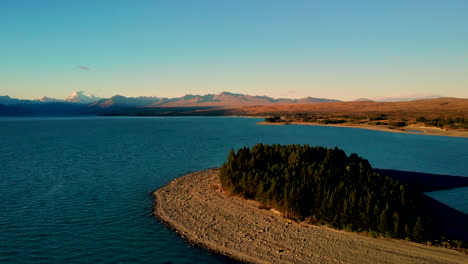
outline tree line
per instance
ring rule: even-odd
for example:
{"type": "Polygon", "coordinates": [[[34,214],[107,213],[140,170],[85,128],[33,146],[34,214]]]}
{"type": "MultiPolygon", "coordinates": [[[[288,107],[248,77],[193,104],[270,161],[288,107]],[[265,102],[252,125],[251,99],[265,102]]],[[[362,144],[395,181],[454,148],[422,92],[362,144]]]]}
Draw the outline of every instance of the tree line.
{"type": "Polygon", "coordinates": [[[421,116],[416,119],[416,122],[421,122],[425,124],[425,125],[432,126],[443,127],[455,124],[460,124],[463,128],[468,128],[468,121],[467,119],[466,121],[464,117],[448,118],[443,118],[443,117],[431,119],[426,118],[421,116]]]}
{"type": "Polygon", "coordinates": [[[286,217],[299,221],[327,224],[335,228],[367,233],[389,237],[410,239],[416,241],[423,241],[427,239],[428,221],[418,209],[422,194],[411,190],[411,188],[383,175],[374,172],[368,161],[355,154],[347,156],[345,152],[337,148],[312,147],[307,145],[271,145],[257,144],[251,148],[245,147],[237,151],[231,150],[227,161],[221,168],[220,180],[224,190],[238,196],[259,201],[263,207],[272,207],[280,211],[286,217]]]}

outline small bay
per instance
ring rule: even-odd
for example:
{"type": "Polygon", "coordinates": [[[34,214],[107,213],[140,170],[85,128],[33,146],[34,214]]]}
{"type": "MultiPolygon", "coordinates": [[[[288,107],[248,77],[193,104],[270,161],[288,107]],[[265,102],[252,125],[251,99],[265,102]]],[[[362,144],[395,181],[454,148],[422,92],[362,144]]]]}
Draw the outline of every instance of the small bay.
{"type": "MultiPolygon", "coordinates": [[[[78,263],[89,262],[112,263],[122,262],[147,263],[227,263],[228,259],[188,245],[176,234],[159,223],[152,215],[153,200],[151,194],[155,189],[168,183],[173,179],[194,171],[221,166],[230,150],[259,143],[272,144],[307,144],[341,148],[349,154],[353,152],[369,160],[373,167],[449,175],[468,176],[468,138],[462,138],[392,133],[352,128],[290,125],[286,126],[273,126],[255,125],[262,119],[233,117],[55,117],[51,118],[0,118],[0,197],[3,203],[0,209],[0,262],[23,263],[78,263]]],[[[431,196],[467,214],[468,188],[459,188],[451,190],[430,193],[431,196]]]]}

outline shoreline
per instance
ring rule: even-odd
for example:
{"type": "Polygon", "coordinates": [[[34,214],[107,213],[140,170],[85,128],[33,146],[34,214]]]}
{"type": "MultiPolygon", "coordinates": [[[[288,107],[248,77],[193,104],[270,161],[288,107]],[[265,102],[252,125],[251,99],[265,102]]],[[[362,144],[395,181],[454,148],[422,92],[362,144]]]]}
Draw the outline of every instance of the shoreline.
{"type": "Polygon", "coordinates": [[[444,130],[439,128],[421,127],[413,127],[409,126],[402,128],[393,128],[383,127],[368,125],[340,124],[326,124],[299,122],[267,122],[263,121],[255,123],[258,125],[302,125],[315,126],[334,127],[338,127],[355,128],[362,129],[379,131],[396,133],[400,133],[420,135],[442,136],[457,137],[468,138],[468,131],[444,130]],[[412,132],[417,131],[419,132],[412,132]]]}
{"type": "Polygon", "coordinates": [[[205,248],[213,252],[218,253],[239,261],[251,263],[404,263],[466,263],[468,256],[460,252],[443,248],[429,246],[401,240],[368,237],[360,234],[331,229],[326,227],[305,225],[287,220],[273,210],[258,209],[258,202],[225,195],[220,188],[218,169],[211,169],[186,175],[173,181],[154,192],[155,203],[154,208],[154,214],[167,226],[174,230],[192,245],[205,248]]]}

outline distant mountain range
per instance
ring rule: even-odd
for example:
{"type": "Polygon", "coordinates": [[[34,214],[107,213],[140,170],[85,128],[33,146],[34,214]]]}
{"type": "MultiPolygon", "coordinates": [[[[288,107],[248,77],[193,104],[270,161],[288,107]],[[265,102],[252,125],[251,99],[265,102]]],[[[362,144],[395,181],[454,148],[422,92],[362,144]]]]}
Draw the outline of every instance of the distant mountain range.
{"type": "Polygon", "coordinates": [[[225,92],[219,94],[195,95],[187,95],[177,98],[144,97],[134,97],[114,96],[108,99],[102,99],[93,103],[92,106],[98,106],[104,108],[116,106],[139,107],[222,107],[237,107],[261,105],[280,104],[310,103],[329,102],[338,102],[339,100],[309,97],[301,99],[276,99],[265,96],[255,96],[225,92]]]}
{"type": "Polygon", "coordinates": [[[67,103],[71,103],[88,104],[96,101],[102,98],[97,97],[90,93],[87,93],[83,91],[76,91],[66,98],[62,100],[63,99],[58,99],[45,96],[39,98],[34,100],[27,100],[12,98],[8,96],[0,96],[0,104],[7,105],[18,105],[31,104],[54,103],[60,102],[67,103]]]}
{"type": "Polygon", "coordinates": [[[10,96],[0,96],[0,115],[33,115],[37,113],[41,114],[96,114],[109,113],[113,111],[120,111],[135,108],[169,108],[226,107],[235,108],[247,106],[251,106],[308,103],[333,102],[339,102],[339,100],[309,97],[301,99],[276,99],[265,96],[255,96],[225,92],[218,94],[196,95],[187,95],[176,98],[152,97],[127,97],[119,95],[112,96],[111,98],[101,98],[89,93],[82,91],[76,91],[63,100],[44,96],[34,100],[24,100],[8,97],[10,96]]]}
{"type": "Polygon", "coordinates": [[[444,97],[439,95],[425,94],[416,94],[414,95],[406,95],[390,97],[381,97],[373,98],[373,101],[380,102],[400,102],[417,100],[428,99],[433,99],[442,98],[444,97]]]}
{"type": "MultiPolygon", "coordinates": [[[[281,98],[277,99],[266,96],[256,96],[226,92],[218,94],[196,95],[187,95],[175,98],[155,97],[127,97],[119,95],[112,96],[111,98],[101,98],[89,93],[82,91],[76,91],[63,100],[44,96],[34,100],[25,100],[13,98],[6,96],[0,96],[0,115],[91,115],[133,113],[138,114],[150,112],[155,114],[166,113],[175,109],[177,113],[191,109],[192,112],[198,109],[222,109],[248,107],[289,105],[310,104],[329,102],[340,102],[339,100],[331,99],[308,97],[300,99],[289,99],[281,98]]],[[[373,102],[365,98],[360,98],[354,101],[367,102],[373,102]]],[[[392,98],[396,101],[408,101],[407,98],[392,98]]],[[[390,98],[381,98],[373,101],[387,101],[390,98]]],[[[412,96],[411,100],[420,99],[412,96]]]]}

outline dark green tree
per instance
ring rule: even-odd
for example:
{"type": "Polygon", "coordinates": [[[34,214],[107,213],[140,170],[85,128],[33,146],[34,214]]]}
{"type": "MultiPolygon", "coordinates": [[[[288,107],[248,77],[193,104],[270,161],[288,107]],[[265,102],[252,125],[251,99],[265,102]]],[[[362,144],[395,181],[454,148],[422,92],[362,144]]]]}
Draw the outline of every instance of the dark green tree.
{"type": "Polygon", "coordinates": [[[347,156],[345,152],[337,148],[329,149],[321,147],[311,147],[307,145],[268,145],[258,144],[250,148],[242,148],[236,151],[230,151],[226,163],[220,168],[220,178],[223,189],[233,194],[249,199],[254,199],[266,206],[274,207],[286,216],[297,220],[312,219],[316,222],[325,222],[334,227],[343,229],[372,232],[394,237],[410,237],[415,240],[422,240],[424,236],[425,224],[418,211],[419,193],[410,192],[407,187],[392,179],[374,172],[369,162],[355,154],[347,156]]]}
{"type": "Polygon", "coordinates": [[[420,217],[418,217],[414,227],[413,230],[412,236],[415,241],[420,242],[424,241],[424,229],[422,221],[420,217]]]}

